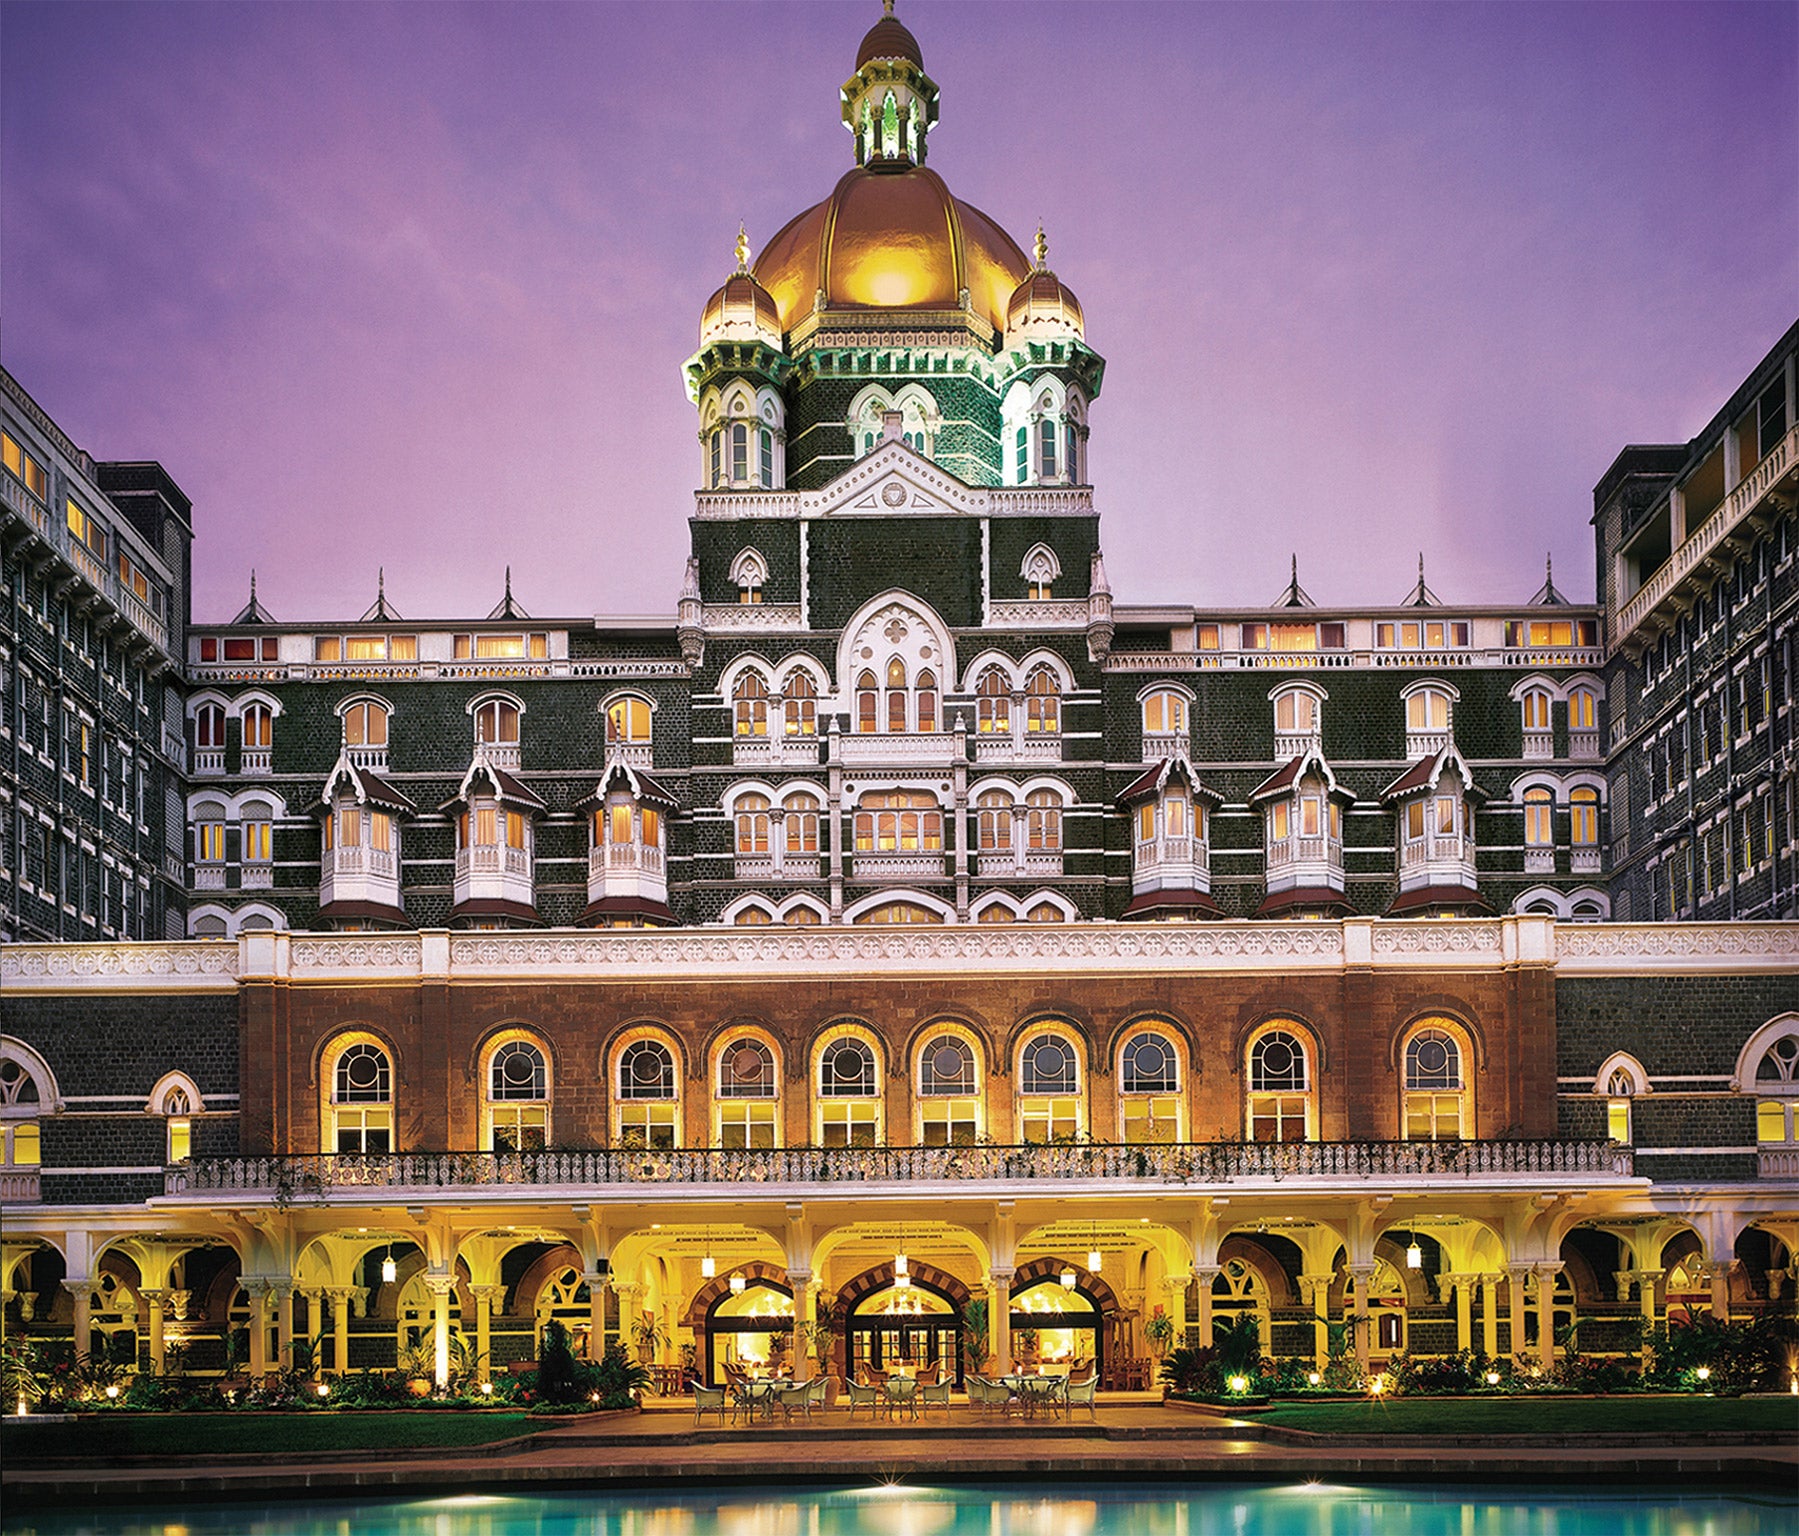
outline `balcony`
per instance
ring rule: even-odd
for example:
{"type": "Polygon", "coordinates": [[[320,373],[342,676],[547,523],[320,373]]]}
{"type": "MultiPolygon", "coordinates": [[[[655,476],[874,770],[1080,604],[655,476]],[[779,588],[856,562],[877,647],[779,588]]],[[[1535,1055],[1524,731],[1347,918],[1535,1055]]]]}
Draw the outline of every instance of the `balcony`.
{"type": "Polygon", "coordinates": [[[1569,734],[1569,758],[1575,760],[1591,761],[1598,760],[1601,754],[1599,733],[1597,729],[1585,730],[1571,730],[1569,734]]]}
{"type": "Polygon", "coordinates": [[[222,775],[225,771],[225,752],[223,747],[200,746],[196,748],[193,755],[193,772],[196,776],[207,775],[222,775]]]}
{"type": "Polygon", "coordinates": [[[857,852],[853,857],[851,875],[852,879],[886,881],[942,878],[945,874],[945,855],[940,852],[877,852],[857,852]]]}
{"type": "Polygon", "coordinates": [[[1633,1150],[1607,1141],[1534,1141],[1270,1143],[833,1148],[542,1151],[515,1153],[445,1152],[196,1159],[165,1170],[165,1193],[201,1204],[216,1204],[221,1196],[247,1197],[249,1202],[362,1202],[370,1192],[429,1191],[641,1189],[666,1199],[669,1187],[946,1186],[951,1188],[1052,1183],[1115,1187],[1120,1182],[1185,1189],[1305,1180],[1351,1191],[1369,1183],[1490,1186],[1566,1177],[1583,1183],[1633,1178],[1633,1150]]]}
{"type": "Polygon", "coordinates": [[[833,737],[835,761],[847,766],[927,765],[946,768],[952,760],[963,755],[961,741],[954,732],[930,733],[882,733],[837,735],[833,737]]]}
{"type": "Polygon", "coordinates": [[[1758,1151],[1758,1177],[1766,1179],[1799,1179],[1799,1147],[1763,1148],[1758,1151]]]}
{"type": "Polygon", "coordinates": [[[240,888],[245,889],[267,889],[273,887],[272,865],[265,863],[245,863],[240,870],[240,888]]]}
{"type": "Polygon", "coordinates": [[[1059,732],[1008,732],[975,735],[975,757],[978,762],[1023,763],[1054,763],[1062,760],[1062,742],[1059,732]]]}
{"type": "Polygon", "coordinates": [[[224,890],[227,886],[227,867],[223,864],[196,864],[194,871],[194,890],[224,890]]]}
{"type": "Polygon", "coordinates": [[[246,747],[241,750],[240,765],[240,773],[246,775],[265,775],[271,771],[272,759],[272,750],[268,747],[246,747]]]}
{"type": "MultiPolygon", "coordinates": [[[[1799,426],[1795,426],[1677,549],[1651,575],[1621,608],[1611,636],[1612,644],[1627,644],[1661,603],[1689,580],[1708,581],[1712,558],[1719,546],[1737,535],[1738,525],[1754,511],[1769,493],[1799,462],[1799,426]]],[[[1651,516],[1666,515],[1665,501],[1651,516]]]]}
{"type": "Polygon", "coordinates": [[[1522,747],[1522,757],[1527,760],[1546,760],[1554,757],[1554,738],[1552,730],[1545,728],[1525,728],[1523,732],[1522,747]]]}
{"type": "Polygon", "coordinates": [[[738,767],[817,766],[819,759],[818,736],[796,733],[791,735],[738,735],[733,738],[733,764],[738,767]]]}

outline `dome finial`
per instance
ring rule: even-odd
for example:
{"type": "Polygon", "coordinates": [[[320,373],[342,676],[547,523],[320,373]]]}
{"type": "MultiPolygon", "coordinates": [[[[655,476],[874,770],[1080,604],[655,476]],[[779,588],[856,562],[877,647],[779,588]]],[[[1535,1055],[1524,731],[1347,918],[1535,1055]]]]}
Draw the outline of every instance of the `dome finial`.
{"type": "Polygon", "coordinates": [[[883,0],[883,8],[884,16],[888,17],[892,17],[894,13],[894,0],[883,0]]]}
{"type": "Polygon", "coordinates": [[[1041,271],[1047,270],[1047,256],[1048,246],[1043,224],[1040,218],[1038,223],[1034,248],[1036,270],[1041,271]]]}
{"type": "Polygon", "coordinates": [[[736,270],[739,275],[747,273],[748,267],[749,244],[745,225],[741,220],[734,250],[737,263],[736,270]]]}

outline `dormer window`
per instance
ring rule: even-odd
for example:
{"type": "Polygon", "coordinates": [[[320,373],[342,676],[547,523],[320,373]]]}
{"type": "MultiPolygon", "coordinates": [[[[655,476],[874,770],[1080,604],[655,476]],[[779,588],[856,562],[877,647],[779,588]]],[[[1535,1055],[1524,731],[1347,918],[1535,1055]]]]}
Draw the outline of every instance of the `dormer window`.
{"type": "Polygon", "coordinates": [[[1052,598],[1054,585],[1061,575],[1060,562],[1053,549],[1046,544],[1040,543],[1033,546],[1024,557],[1020,573],[1026,584],[1027,597],[1032,601],[1047,601],[1052,598]]]}

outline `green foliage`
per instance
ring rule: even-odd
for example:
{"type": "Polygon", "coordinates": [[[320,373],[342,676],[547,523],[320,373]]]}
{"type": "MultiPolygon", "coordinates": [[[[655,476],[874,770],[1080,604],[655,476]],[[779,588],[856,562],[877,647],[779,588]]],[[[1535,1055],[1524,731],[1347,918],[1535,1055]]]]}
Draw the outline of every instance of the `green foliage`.
{"type": "Polygon", "coordinates": [[[1183,1346],[1173,1349],[1162,1363],[1159,1372],[1160,1378],[1172,1392],[1184,1395],[1201,1395],[1216,1394],[1222,1390],[1224,1375],[1215,1348],[1197,1348],[1183,1346]]]}
{"type": "Polygon", "coordinates": [[[1175,1331],[1172,1319],[1160,1308],[1145,1322],[1145,1337],[1152,1351],[1159,1359],[1165,1357],[1173,1345],[1175,1331]]]}
{"type": "Polygon", "coordinates": [[[1651,1353],[1648,1381],[1660,1387],[1708,1391],[1720,1395],[1735,1395],[1754,1390],[1780,1390],[1799,1359],[1799,1330],[1793,1318],[1766,1314],[1741,1322],[1725,1322],[1704,1313],[1683,1322],[1677,1321],[1651,1330],[1645,1338],[1651,1353]],[[1701,1368],[1710,1374],[1702,1381],[1698,1374],[1701,1368]]]}
{"type": "Polygon", "coordinates": [[[615,1343],[608,1345],[600,1363],[587,1368],[593,1391],[598,1391],[602,1408],[618,1409],[634,1407],[639,1396],[650,1384],[651,1374],[647,1368],[633,1361],[621,1345],[615,1343]]]}
{"type": "Polygon", "coordinates": [[[1236,1319],[1222,1318],[1214,1322],[1214,1348],[1221,1371],[1226,1378],[1234,1375],[1255,1376],[1262,1361],[1258,1318],[1251,1313],[1241,1313],[1236,1319]]]}
{"type": "Polygon", "coordinates": [[[0,1404],[10,1411],[22,1402],[30,1404],[40,1401],[48,1391],[48,1377],[36,1345],[27,1337],[15,1335],[6,1341],[4,1350],[0,1352],[0,1404]]]}

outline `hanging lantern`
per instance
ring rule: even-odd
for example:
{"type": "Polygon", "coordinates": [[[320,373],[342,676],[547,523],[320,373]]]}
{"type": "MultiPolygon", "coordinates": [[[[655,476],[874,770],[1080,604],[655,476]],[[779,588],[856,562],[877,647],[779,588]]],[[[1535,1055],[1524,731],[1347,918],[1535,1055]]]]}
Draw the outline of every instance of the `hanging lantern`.
{"type": "Polygon", "coordinates": [[[383,1283],[390,1284],[397,1279],[397,1266],[392,1254],[390,1246],[381,1264],[381,1278],[383,1283]]]}
{"type": "Polygon", "coordinates": [[[896,1253],[894,1261],[894,1270],[896,1278],[908,1277],[908,1256],[904,1251],[896,1253]]]}
{"type": "Polygon", "coordinates": [[[714,1278],[716,1271],[715,1260],[711,1253],[707,1253],[701,1259],[700,1271],[703,1278],[708,1279],[714,1278]]]}
{"type": "Polygon", "coordinates": [[[909,1274],[901,1273],[896,1276],[895,1281],[896,1288],[903,1290],[909,1290],[912,1285],[912,1279],[909,1274]]]}
{"type": "Polygon", "coordinates": [[[1074,1290],[1076,1283],[1077,1277],[1073,1268],[1068,1268],[1061,1271],[1059,1278],[1061,1286],[1066,1290],[1074,1290]]]}
{"type": "Polygon", "coordinates": [[[1091,1249],[1087,1255],[1087,1268],[1090,1273],[1098,1273],[1101,1268],[1103,1256],[1099,1249],[1091,1249]]]}
{"type": "Polygon", "coordinates": [[[1422,1266],[1423,1257],[1421,1248],[1414,1233],[1405,1252],[1406,1267],[1411,1270],[1419,1270],[1422,1266]]]}
{"type": "Polygon", "coordinates": [[[735,1295],[740,1295],[744,1292],[746,1284],[745,1277],[739,1273],[735,1273],[730,1276],[729,1283],[730,1292],[735,1295]]]}

